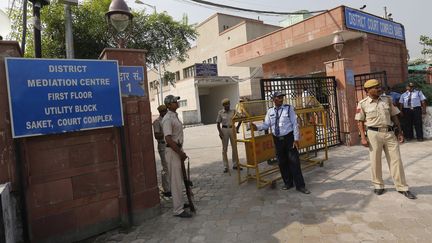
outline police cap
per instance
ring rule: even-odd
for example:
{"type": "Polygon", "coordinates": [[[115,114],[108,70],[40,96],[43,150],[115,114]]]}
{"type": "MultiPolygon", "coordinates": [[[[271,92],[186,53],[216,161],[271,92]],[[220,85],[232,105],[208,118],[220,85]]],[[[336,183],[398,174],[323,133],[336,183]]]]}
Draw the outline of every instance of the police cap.
{"type": "Polygon", "coordinates": [[[369,88],[380,85],[380,82],[378,80],[374,79],[371,79],[367,80],[364,84],[364,88],[369,88]]]}
{"type": "Polygon", "coordinates": [[[280,91],[275,91],[271,96],[271,98],[273,98],[281,96],[285,96],[287,94],[285,94],[280,91]]]}
{"type": "Polygon", "coordinates": [[[180,98],[179,96],[169,95],[167,95],[164,99],[164,104],[167,105],[171,103],[173,103],[177,102],[180,98]]]}
{"type": "Polygon", "coordinates": [[[168,110],[166,109],[168,108],[164,105],[161,105],[157,107],[157,110],[160,112],[168,110]]]}
{"type": "Polygon", "coordinates": [[[229,102],[231,101],[227,98],[225,98],[221,100],[221,104],[223,105],[231,103],[229,102]]]}

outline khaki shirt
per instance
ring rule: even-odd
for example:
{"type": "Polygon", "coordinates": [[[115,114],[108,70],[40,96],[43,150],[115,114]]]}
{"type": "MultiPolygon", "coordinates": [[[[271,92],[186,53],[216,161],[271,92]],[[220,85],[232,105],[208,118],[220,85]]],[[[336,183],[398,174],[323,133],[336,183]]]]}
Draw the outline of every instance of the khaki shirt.
{"type": "MultiPolygon", "coordinates": [[[[162,118],[160,115],[153,123],[153,130],[155,134],[157,133],[161,133],[163,134],[162,122],[162,118]]],[[[158,143],[163,142],[165,141],[164,138],[162,139],[157,139],[158,143]]]]}
{"type": "Polygon", "coordinates": [[[232,126],[232,118],[234,117],[235,111],[233,110],[225,111],[227,110],[223,109],[218,112],[218,114],[216,120],[217,123],[221,123],[223,125],[221,126],[225,126],[229,127],[232,126]]]}
{"type": "Polygon", "coordinates": [[[179,119],[177,113],[169,110],[163,118],[162,121],[162,125],[164,136],[172,135],[171,136],[174,142],[181,144],[183,144],[184,135],[183,134],[183,125],[179,119]]]}
{"type": "Polygon", "coordinates": [[[394,125],[391,120],[391,116],[394,116],[400,113],[399,109],[393,105],[392,100],[390,96],[380,96],[377,100],[373,100],[369,96],[359,102],[356,111],[355,120],[364,121],[366,126],[371,127],[385,127],[394,125]]]}

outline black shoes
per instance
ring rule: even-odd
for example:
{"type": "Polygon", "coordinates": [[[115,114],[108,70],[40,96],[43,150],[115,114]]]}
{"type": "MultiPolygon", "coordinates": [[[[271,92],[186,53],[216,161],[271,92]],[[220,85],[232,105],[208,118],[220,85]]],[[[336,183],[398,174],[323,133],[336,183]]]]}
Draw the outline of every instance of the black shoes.
{"type": "MultiPolygon", "coordinates": [[[[237,166],[233,166],[233,168],[232,166],[233,170],[237,170],[238,168],[237,166]]],[[[239,169],[240,171],[244,169],[240,167],[239,166],[239,169]]]]}
{"type": "Polygon", "coordinates": [[[177,215],[173,215],[176,217],[185,218],[191,218],[192,216],[193,215],[185,211],[183,211],[183,212],[177,215]]]}
{"type": "Polygon", "coordinates": [[[285,186],[281,187],[281,190],[288,190],[292,188],[294,186],[292,185],[283,185],[285,186]]]}
{"type": "Polygon", "coordinates": [[[224,168],[223,173],[228,173],[228,168],[224,168]]]}
{"type": "MultiPolygon", "coordinates": [[[[403,195],[409,199],[415,199],[417,198],[414,194],[409,191],[398,191],[399,193],[403,195]]],[[[377,195],[382,195],[385,191],[385,189],[374,189],[374,193],[377,195]]]]}
{"type": "Polygon", "coordinates": [[[165,197],[171,197],[172,195],[173,194],[169,191],[165,192],[164,192],[161,194],[165,197]]]}
{"type": "Polygon", "coordinates": [[[382,195],[385,191],[385,189],[374,189],[374,193],[377,195],[382,195]]]}
{"type": "Polygon", "coordinates": [[[311,192],[307,189],[304,187],[300,187],[302,188],[297,188],[296,190],[304,194],[310,194],[311,192]]]}
{"type": "Polygon", "coordinates": [[[419,142],[423,142],[425,140],[422,138],[417,138],[418,143],[419,142]]]}
{"type": "Polygon", "coordinates": [[[409,191],[398,191],[399,193],[403,195],[409,199],[416,199],[417,197],[409,191]]]}

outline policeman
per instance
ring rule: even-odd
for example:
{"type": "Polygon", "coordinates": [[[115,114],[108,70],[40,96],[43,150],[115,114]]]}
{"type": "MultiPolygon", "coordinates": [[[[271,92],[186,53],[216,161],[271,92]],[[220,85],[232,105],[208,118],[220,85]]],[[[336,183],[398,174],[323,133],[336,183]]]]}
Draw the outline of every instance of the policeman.
{"type": "Polygon", "coordinates": [[[163,118],[167,112],[167,107],[164,105],[160,105],[157,109],[160,115],[153,123],[153,126],[154,136],[158,143],[158,150],[161,160],[162,169],[161,174],[163,193],[164,197],[171,197],[171,193],[169,183],[168,165],[165,156],[165,150],[166,144],[164,138],[163,130],[162,127],[162,123],[161,123],[163,118]]]}
{"type": "Polygon", "coordinates": [[[400,143],[404,141],[403,133],[399,133],[399,138],[397,139],[393,131],[393,123],[400,129],[400,125],[397,116],[400,112],[393,104],[390,96],[381,96],[382,93],[379,80],[371,79],[365,82],[364,88],[368,96],[360,101],[357,106],[355,118],[358,122],[358,128],[360,132],[362,145],[369,148],[369,153],[371,162],[372,178],[372,182],[374,186],[374,193],[381,196],[385,191],[382,176],[382,166],[381,162],[382,150],[384,149],[390,172],[394,182],[397,191],[410,199],[416,199],[416,196],[408,190],[408,186],[405,180],[404,168],[401,160],[398,139],[400,143]],[[367,128],[367,133],[365,130],[365,125],[367,128]]]}
{"type": "Polygon", "coordinates": [[[406,92],[401,95],[399,102],[402,108],[403,113],[404,123],[403,129],[406,139],[409,140],[413,139],[413,124],[416,131],[416,136],[418,141],[423,141],[422,115],[422,114],[426,114],[426,101],[425,103],[426,98],[422,92],[422,91],[415,89],[414,83],[409,83],[406,88],[406,92]]]}
{"type": "Polygon", "coordinates": [[[277,158],[278,158],[280,171],[284,184],[281,190],[287,190],[291,188],[295,185],[297,191],[306,194],[310,194],[309,190],[305,188],[305,184],[301,169],[298,148],[299,150],[299,128],[297,122],[297,116],[292,106],[288,105],[283,105],[284,94],[278,91],[275,91],[272,96],[275,107],[268,109],[264,122],[260,125],[256,125],[252,123],[252,127],[256,130],[267,130],[270,126],[273,134],[273,140],[275,145],[277,158]]]}
{"type": "Polygon", "coordinates": [[[230,101],[227,97],[221,101],[223,109],[219,111],[216,119],[218,132],[220,137],[222,141],[222,154],[224,166],[225,167],[223,171],[224,173],[228,173],[228,159],[227,155],[228,143],[230,141],[232,153],[233,169],[237,169],[238,159],[236,143],[234,140],[232,125],[232,121],[235,111],[230,108],[230,101]]]}
{"type": "Polygon", "coordinates": [[[179,106],[178,104],[179,96],[167,95],[164,100],[164,102],[168,110],[167,114],[162,118],[162,125],[166,143],[166,149],[165,154],[168,165],[168,169],[170,178],[173,203],[173,208],[174,216],[185,218],[189,218],[193,215],[184,210],[183,189],[182,183],[183,181],[183,176],[181,163],[183,163],[187,157],[182,148],[183,142],[183,123],[180,121],[176,112],[179,106]]]}

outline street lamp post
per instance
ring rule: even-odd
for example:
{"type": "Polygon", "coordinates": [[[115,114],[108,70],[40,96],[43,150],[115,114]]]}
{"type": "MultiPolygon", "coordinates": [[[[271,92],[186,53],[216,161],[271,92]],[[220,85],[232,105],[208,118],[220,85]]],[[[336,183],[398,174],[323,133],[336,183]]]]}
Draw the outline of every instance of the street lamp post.
{"type": "MultiPolygon", "coordinates": [[[[161,104],[164,98],[163,95],[163,81],[161,71],[161,66],[159,62],[157,69],[158,71],[160,91],[160,102],[161,104]]],[[[143,2],[140,0],[135,0],[135,3],[138,4],[144,5],[150,7],[154,10],[154,14],[156,14],[157,13],[156,6],[151,5],[143,2]]]]}
{"type": "MultiPolygon", "coordinates": [[[[125,30],[131,21],[133,17],[132,13],[130,12],[129,8],[124,0],[112,0],[112,1],[109,7],[109,11],[105,14],[105,16],[108,21],[115,29],[118,33],[119,33],[125,30]]],[[[124,40],[120,37],[119,43],[118,44],[120,48],[124,48],[124,40]]]]}
{"type": "Polygon", "coordinates": [[[47,5],[50,3],[49,0],[31,0],[29,1],[33,3],[33,16],[34,20],[33,24],[34,36],[34,42],[35,56],[36,58],[40,58],[42,57],[41,38],[41,27],[40,12],[41,8],[45,5],[47,5]]]}

